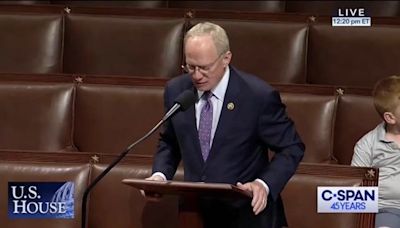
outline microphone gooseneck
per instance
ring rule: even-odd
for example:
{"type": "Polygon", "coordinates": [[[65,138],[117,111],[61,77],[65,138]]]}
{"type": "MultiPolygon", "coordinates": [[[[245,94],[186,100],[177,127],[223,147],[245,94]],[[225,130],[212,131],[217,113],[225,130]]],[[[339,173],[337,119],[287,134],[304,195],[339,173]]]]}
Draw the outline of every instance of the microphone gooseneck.
{"type": "Polygon", "coordinates": [[[152,134],[166,121],[179,111],[184,111],[188,109],[192,105],[196,102],[196,95],[190,90],[186,90],[180,94],[174,101],[175,104],[171,107],[160,121],[149,131],[141,138],[131,144],[125,149],[121,153],[104,171],[97,176],[85,190],[83,195],[82,202],[82,228],[86,228],[86,215],[87,199],[90,192],[97,183],[116,165],[132,150],[132,148],[149,137],[152,134]]]}

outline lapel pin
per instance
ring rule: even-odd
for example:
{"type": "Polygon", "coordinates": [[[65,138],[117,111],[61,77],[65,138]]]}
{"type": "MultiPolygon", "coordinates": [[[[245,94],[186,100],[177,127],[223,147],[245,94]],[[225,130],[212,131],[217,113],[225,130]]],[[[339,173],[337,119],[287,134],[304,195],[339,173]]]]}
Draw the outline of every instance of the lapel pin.
{"type": "Polygon", "coordinates": [[[233,110],[235,106],[233,102],[229,102],[227,105],[227,109],[231,111],[233,110]]]}

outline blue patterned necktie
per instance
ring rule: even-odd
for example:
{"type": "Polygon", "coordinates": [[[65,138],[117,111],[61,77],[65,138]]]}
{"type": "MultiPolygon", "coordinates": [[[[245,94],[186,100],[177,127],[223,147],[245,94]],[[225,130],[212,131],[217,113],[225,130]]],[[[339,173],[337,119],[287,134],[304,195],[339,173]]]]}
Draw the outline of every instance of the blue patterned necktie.
{"type": "Polygon", "coordinates": [[[214,95],[209,91],[205,91],[201,99],[205,100],[200,114],[199,128],[198,130],[199,138],[202,154],[204,161],[206,161],[209,154],[210,148],[211,132],[212,126],[213,112],[213,108],[211,100],[212,95],[214,95]]]}

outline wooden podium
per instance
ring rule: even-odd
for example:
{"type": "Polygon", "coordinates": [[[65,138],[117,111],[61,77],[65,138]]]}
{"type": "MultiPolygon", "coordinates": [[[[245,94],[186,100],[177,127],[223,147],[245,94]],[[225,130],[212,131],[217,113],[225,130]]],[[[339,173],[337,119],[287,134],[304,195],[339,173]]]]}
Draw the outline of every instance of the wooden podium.
{"type": "Polygon", "coordinates": [[[180,228],[185,228],[189,227],[194,228],[203,228],[203,223],[198,210],[198,200],[200,196],[225,197],[231,197],[235,198],[252,197],[251,193],[242,190],[231,184],[212,183],[192,182],[170,181],[152,181],[140,179],[123,179],[123,183],[134,187],[140,190],[143,190],[148,193],[165,195],[163,194],[176,195],[184,199],[182,204],[179,209],[179,219],[178,223],[180,228]]]}

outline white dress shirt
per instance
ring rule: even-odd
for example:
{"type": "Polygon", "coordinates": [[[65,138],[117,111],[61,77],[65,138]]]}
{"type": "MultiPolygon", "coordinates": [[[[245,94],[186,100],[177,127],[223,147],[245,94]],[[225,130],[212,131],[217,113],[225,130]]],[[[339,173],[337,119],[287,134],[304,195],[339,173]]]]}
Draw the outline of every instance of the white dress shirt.
{"type": "MultiPolygon", "coordinates": [[[[221,113],[224,99],[225,95],[228,85],[230,74],[229,67],[228,68],[227,66],[224,74],[222,78],[215,88],[214,88],[210,91],[213,95],[210,99],[212,104],[213,112],[213,116],[211,133],[210,142],[210,147],[212,147],[212,143],[215,135],[216,130],[221,113]]],[[[197,90],[197,93],[199,98],[195,105],[196,123],[197,129],[199,129],[200,115],[202,108],[205,104],[206,103],[205,99],[199,99],[203,96],[204,92],[205,91],[201,91],[197,90]]]]}

